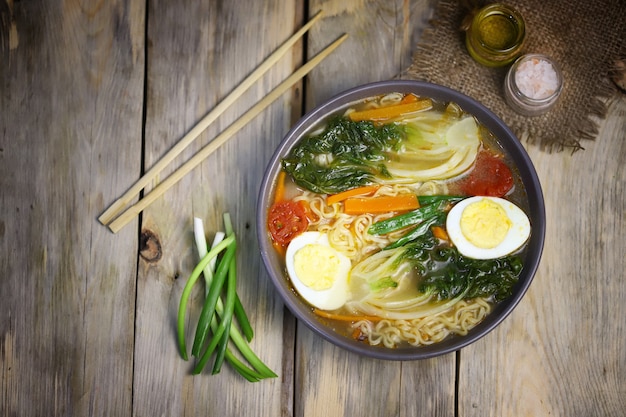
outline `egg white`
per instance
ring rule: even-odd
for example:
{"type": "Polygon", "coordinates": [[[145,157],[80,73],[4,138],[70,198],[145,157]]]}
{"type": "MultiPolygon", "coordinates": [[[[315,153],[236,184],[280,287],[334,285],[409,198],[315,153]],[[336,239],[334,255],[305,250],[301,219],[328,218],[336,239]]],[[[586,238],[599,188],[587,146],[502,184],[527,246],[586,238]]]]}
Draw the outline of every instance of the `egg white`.
{"type": "Polygon", "coordinates": [[[341,307],[349,300],[349,288],[348,283],[351,267],[351,262],[348,258],[331,247],[326,234],[319,232],[305,232],[292,240],[287,248],[286,255],[286,265],[288,274],[295,289],[306,301],[315,307],[325,310],[333,310],[341,307]],[[332,250],[333,255],[339,259],[339,267],[331,287],[323,290],[316,290],[304,284],[297,275],[294,259],[295,254],[301,249],[308,244],[314,244],[326,246],[332,250]]]}
{"type": "Polygon", "coordinates": [[[520,208],[510,201],[498,197],[475,196],[463,200],[457,203],[450,211],[447,216],[446,225],[447,232],[451,240],[461,254],[467,257],[475,259],[495,259],[505,256],[514,252],[522,246],[528,239],[530,235],[530,222],[527,216],[520,208]],[[461,217],[466,207],[473,203],[480,201],[484,199],[488,199],[497,204],[503,209],[511,224],[502,242],[492,248],[480,248],[471,243],[464,235],[461,229],[461,217]]]}

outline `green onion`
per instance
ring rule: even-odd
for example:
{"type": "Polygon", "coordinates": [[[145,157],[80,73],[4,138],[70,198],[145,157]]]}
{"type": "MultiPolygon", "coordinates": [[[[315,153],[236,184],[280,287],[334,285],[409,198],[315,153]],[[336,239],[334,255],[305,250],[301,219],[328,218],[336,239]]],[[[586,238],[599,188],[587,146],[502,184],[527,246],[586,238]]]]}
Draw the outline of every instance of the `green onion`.
{"type": "Polygon", "coordinates": [[[431,226],[439,224],[442,224],[445,219],[444,213],[437,213],[423,220],[419,225],[412,229],[406,234],[396,241],[389,245],[384,248],[384,250],[397,248],[398,247],[403,246],[428,232],[429,232],[431,226]]]}
{"type": "MultiPolygon", "coordinates": [[[[237,294],[236,295],[234,310],[234,313],[238,322],[247,341],[249,342],[252,340],[254,333],[246,313],[240,300],[237,294]]],[[[223,217],[226,234],[229,235],[233,234],[233,229],[231,219],[229,213],[225,213],[223,217]]]]}
{"type": "Polygon", "coordinates": [[[232,319],[235,308],[235,302],[237,297],[236,288],[236,260],[232,258],[228,276],[228,283],[227,294],[225,303],[226,307],[222,321],[223,322],[219,325],[224,324],[225,329],[224,334],[221,338],[221,340],[214,364],[212,374],[216,374],[219,373],[224,359],[226,350],[228,346],[228,342],[230,334],[232,319]]]}
{"type": "Polygon", "coordinates": [[[209,327],[215,313],[216,304],[222,290],[222,288],[228,274],[228,269],[236,251],[236,244],[233,242],[227,249],[221,261],[218,265],[216,273],[212,280],[210,288],[202,309],[200,316],[198,320],[192,353],[196,357],[200,355],[200,351],[209,334],[209,327]]]}
{"type": "MultiPolygon", "coordinates": [[[[234,314],[247,341],[251,341],[254,333],[242,304],[239,298],[238,294],[236,294],[234,314]]],[[[198,218],[194,218],[194,235],[199,257],[202,258],[207,254],[207,243],[205,239],[205,234],[202,220],[198,218]]],[[[214,258],[204,269],[206,294],[208,295],[217,260],[214,258]]],[[[212,246],[213,247],[221,242],[227,234],[220,231],[215,234],[212,246]]],[[[229,215],[225,213],[225,229],[230,235],[232,232],[232,226],[229,215]]],[[[221,299],[218,299],[218,303],[216,307],[218,314],[221,314],[223,307],[221,299]]]]}
{"type": "Polygon", "coordinates": [[[442,201],[452,203],[459,201],[467,197],[460,196],[446,195],[424,195],[422,196],[418,196],[418,201],[421,206],[424,206],[442,201]]]}
{"type": "Polygon", "coordinates": [[[206,265],[235,240],[233,236],[224,240],[209,252],[197,265],[194,269],[183,290],[179,307],[177,324],[178,334],[178,342],[180,351],[183,358],[187,361],[188,357],[186,350],[185,333],[185,326],[186,310],[188,302],[192,289],[206,265]]]}
{"type": "Polygon", "coordinates": [[[383,235],[403,228],[409,226],[417,224],[433,216],[443,212],[443,210],[447,205],[447,201],[440,201],[434,204],[425,205],[410,212],[395,216],[391,218],[380,221],[373,224],[368,228],[368,233],[372,235],[383,235]]]}
{"type": "Polygon", "coordinates": [[[237,372],[250,382],[256,382],[266,378],[278,376],[260,360],[247,343],[253,338],[253,332],[247,316],[236,291],[236,241],[229,214],[225,213],[224,220],[226,233],[217,232],[212,247],[208,252],[202,221],[198,218],[194,219],[194,233],[199,256],[201,260],[192,273],[183,291],[179,308],[178,321],[178,339],[181,356],[187,361],[184,323],[186,310],[191,290],[203,270],[205,275],[206,287],[206,296],[202,311],[198,321],[192,354],[200,358],[193,370],[194,375],[200,373],[210,358],[216,353],[212,374],[218,374],[225,359],[237,372]],[[252,367],[247,366],[228,347],[230,339],[241,355],[252,367]],[[245,335],[243,337],[234,324],[235,319],[245,335]],[[220,295],[225,292],[225,300],[223,303],[220,295]],[[209,339],[208,346],[202,351],[209,339]],[[221,259],[216,258],[222,253],[221,259]]]}

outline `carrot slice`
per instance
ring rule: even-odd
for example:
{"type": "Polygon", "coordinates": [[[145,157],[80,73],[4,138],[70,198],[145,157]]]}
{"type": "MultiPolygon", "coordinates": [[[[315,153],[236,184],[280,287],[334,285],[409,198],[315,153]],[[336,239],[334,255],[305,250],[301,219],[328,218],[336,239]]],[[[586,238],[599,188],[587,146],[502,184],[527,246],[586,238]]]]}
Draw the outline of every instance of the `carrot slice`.
{"type": "Polygon", "coordinates": [[[419,97],[412,93],[408,93],[410,94],[405,95],[401,101],[400,100],[400,104],[405,104],[412,103],[418,101],[419,97]]]}
{"type": "Polygon", "coordinates": [[[399,211],[406,211],[419,208],[419,203],[415,194],[402,194],[395,196],[363,197],[357,197],[349,198],[344,201],[344,213],[354,215],[366,213],[381,213],[399,211]]]}
{"type": "Polygon", "coordinates": [[[449,241],[450,239],[446,231],[443,227],[437,226],[432,226],[431,229],[434,236],[439,239],[449,241]]]}
{"type": "Polygon", "coordinates": [[[317,315],[324,318],[340,321],[357,322],[357,321],[366,320],[376,322],[382,320],[382,318],[377,316],[355,315],[345,315],[337,314],[315,308],[313,312],[317,315]]]}
{"type": "Polygon", "coordinates": [[[276,189],[274,197],[274,203],[284,200],[286,172],[284,171],[280,171],[276,182],[276,189]]]}
{"type": "Polygon", "coordinates": [[[383,121],[399,117],[401,115],[427,109],[432,107],[432,101],[429,99],[424,99],[413,102],[372,109],[354,112],[349,114],[350,119],[353,121],[362,121],[366,120],[373,121],[383,121]]]}
{"type": "Polygon", "coordinates": [[[348,198],[357,196],[362,195],[367,196],[371,195],[376,192],[380,186],[378,185],[369,185],[352,189],[339,193],[333,195],[329,195],[326,200],[329,206],[336,203],[346,200],[348,198]]]}
{"type": "Polygon", "coordinates": [[[363,338],[363,334],[360,328],[358,327],[353,330],[352,335],[351,335],[354,340],[362,340],[363,338]]]}

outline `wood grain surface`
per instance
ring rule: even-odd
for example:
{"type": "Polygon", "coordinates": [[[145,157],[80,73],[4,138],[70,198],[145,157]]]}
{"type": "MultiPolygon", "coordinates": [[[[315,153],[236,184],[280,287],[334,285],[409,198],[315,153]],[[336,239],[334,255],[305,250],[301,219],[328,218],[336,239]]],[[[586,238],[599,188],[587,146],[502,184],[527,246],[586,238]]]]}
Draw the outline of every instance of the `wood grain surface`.
{"type": "MultiPolygon", "coordinates": [[[[622,94],[612,102],[597,139],[580,152],[550,154],[528,147],[544,189],[547,214],[546,244],[540,268],[530,290],[513,313],[494,331],[462,351],[425,361],[391,362],[355,356],[321,339],[290,315],[273,289],[262,264],[256,241],[256,200],[263,172],[276,146],[302,113],[345,89],[368,82],[396,78],[405,71],[433,9],[433,0],[340,0],[135,1],[26,1],[0,0],[0,416],[447,416],[622,416],[626,407],[626,327],[624,264],[626,249],[626,97],[622,94]],[[238,291],[256,332],[252,347],[279,377],[250,384],[225,365],[219,375],[191,376],[192,363],[181,360],[176,344],[175,321],[182,288],[197,261],[192,234],[193,216],[203,218],[209,239],[222,227],[222,214],[230,213],[240,242],[238,291]],[[146,191],[153,187],[217,135],[303,63],[345,32],[350,38],[306,78],[256,118],[116,235],[97,221],[99,215],[275,49],[321,8],[325,15],[301,42],[189,147],[146,191]]],[[[199,314],[201,287],[193,295],[189,323],[199,314]]]]}
{"type": "Polygon", "coordinates": [[[105,203],[123,190],[125,180],[140,173],[144,59],[144,9],[137,1],[112,1],[101,7],[73,2],[11,2],[2,5],[0,84],[0,274],[0,408],[2,416],[31,415],[129,415],[132,405],[136,262],[136,226],[123,231],[115,237],[93,222],[105,203]]]}

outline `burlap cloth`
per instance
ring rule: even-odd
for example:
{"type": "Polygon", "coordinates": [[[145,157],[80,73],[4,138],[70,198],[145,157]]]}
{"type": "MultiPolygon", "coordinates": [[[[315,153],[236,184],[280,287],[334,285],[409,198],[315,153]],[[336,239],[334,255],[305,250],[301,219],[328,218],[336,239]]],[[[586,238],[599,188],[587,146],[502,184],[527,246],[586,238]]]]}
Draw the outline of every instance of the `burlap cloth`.
{"type": "Polygon", "coordinates": [[[480,65],[469,56],[465,47],[465,36],[462,26],[471,9],[487,3],[475,1],[471,3],[452,0],[441,0],[436,7],[434,18],[422,36],[412,63],[402,78],[425,80],[453,88],[477,100],[497,114],[517,135],[521,140],[539,146],[545,151],[577,150],[583,148],[582,141],[595,139],[598,132],[597,122],[605,116],[608,102],[619,91],[609,78],[614,62],[626,53],[626,2],[622,0],[511,0],[505,2],[519,11],[524,18],[527,29],[527,41],[523,52],[542,53],[551,57],[560,65],[564,78],[564,89],[557,105],[543,116],[527,117],[515,113],[504,101],[503,84],[507,68],[489,68],[480,65]]]}

